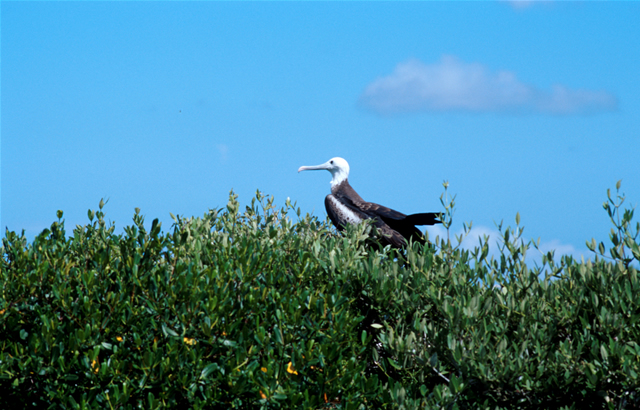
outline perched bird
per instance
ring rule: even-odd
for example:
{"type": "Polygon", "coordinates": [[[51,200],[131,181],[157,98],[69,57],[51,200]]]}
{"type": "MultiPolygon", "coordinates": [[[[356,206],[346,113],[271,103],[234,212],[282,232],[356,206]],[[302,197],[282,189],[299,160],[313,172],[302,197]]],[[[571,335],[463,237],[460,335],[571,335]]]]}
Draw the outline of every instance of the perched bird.
{"type": "Polygon", "coordinates": [[[356,224],[366,219],[371,219],[381,235],[381,241],[383,245],[389,244],[393,247],[400,248],[407,244],[410,238],[415,242],[426,243],[423,234],[415,225],[433,225],[441,222],[438,213],[422,213],[407,215],[381,205],[364,201],[349,184],[348,177],[350,169],[347,161],[339,157],[335,157],[323,164],[315,166],[301,166],[297,172],[308,170],[327,170],[332,174],[331,187],[331,193],[325,197],[325,207],[331,220],[338,230],[343,230],[347,224],[356,224]]]}

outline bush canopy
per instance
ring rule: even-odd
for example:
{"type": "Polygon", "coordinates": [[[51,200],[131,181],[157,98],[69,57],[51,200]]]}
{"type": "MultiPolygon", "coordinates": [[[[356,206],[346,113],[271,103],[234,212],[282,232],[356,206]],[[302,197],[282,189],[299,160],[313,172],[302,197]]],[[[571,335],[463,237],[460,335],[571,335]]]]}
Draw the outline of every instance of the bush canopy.
{"type": "MultiPolygon", "coordinates": [[[[538,245],[522,240],[522,228],[501,228],[502,242],[497,252],[490,252],[486,236],[473,251],[461,248],[461,239],[437,238],[425,246],[412,242],[405,250],[381,249],[370,237],[372,225],[364,223],[339,234],[326,222],[302,213],[288,201],[278,210],[271,199],[258,193],[243,213],[233,192],[226,208],[207,212],[203,217],[177,218],[167,233],[155,219],[147,230],[139,209],[120,235],[106,222],[102,200],[97,211],[88,211],[89,223],[67,235],[61,210],[56,221],[30,242],[23,235],[7,230],[2,241],[0,315],[0,408],[102,409],[159,408],[229,409],[402,409],[435,408],[460,409],[640,408],[640,299],[638,227],[632,227],[633,209],[622,210],[623,195],[609,193],[605,208],[612,222],[611,247],[591,241],[586,244],[594,253],[594,260],[576,261],[570,256],[542,255],[542,262],[530,267],[524,260],[538,245]]],[[[445,227],[450,227],[455,202],[446,200],[446,189],[443,198],[445,227]]]]}

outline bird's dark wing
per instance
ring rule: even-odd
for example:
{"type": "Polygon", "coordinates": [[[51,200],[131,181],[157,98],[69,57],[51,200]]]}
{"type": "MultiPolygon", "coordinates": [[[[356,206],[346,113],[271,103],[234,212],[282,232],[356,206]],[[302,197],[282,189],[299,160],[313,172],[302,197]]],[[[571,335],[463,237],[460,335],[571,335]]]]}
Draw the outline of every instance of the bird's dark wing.
{"type": "Polygon", "coordinates": [[[383,246],[389,243],[392,247],[399,248],[403,247],[407,243],[403,234],[383,223],[376,227],[380,235],[383,240],[383,246]]]}
{"type": "MultiPolygon", "coordinates": [[[[367,219],[372,220],[382,239],[383,245],[389,244],[397,248],[401,247],[406,243],[403,235],[386,224],[382,218],[378,217],[369,205],[377,205],[368,203],[364,201],[353,201],[353,198],[339,195],[328,195],[325,199],[325,206],[328,214],[333,224],[339,230],[343,230],[346,224],[349,223],[339,209],[336,209],[332,201],[338,201],[346,208],[362,220],[367,219]]],[[[388,210],[394,212],[393,210],[388,210]]]]}
{"type": "MultiPolygon", "coordinates": [[[[432,225],[441,222],[436,218],[440,217],[438,213],[422,213],[407,215],[387,207],[374,203],[364,201],[347,183],[340,191],[334,194],[335,198],[343,205],[359,215],[364,219],[370,219],[374,220],[374,224],[381,234],[385,241],[395,247],[403,247],[409,239],[422,243],[426,243],[422,233],[415,225],[432,225]]],[[[329,206],[326,207],[334,225],[339,226],[334,219],[329,210],[329,206]]]]}
{"type": "Polygon", "coordinates": [[[422,234],[415,226],[409,223],[405,223],[406,215],[392,209],[377,204],[364,201],[355,202],[349,198],[341,198],[344,205],[351,210],[358,213],[363,214],[364,219],[370,219],[374,221],[374,225],[378,230],[383,240],[383,245],[389,244],[397,248],[404,246],[409,238],[413,238],[416,241],[424,242],[422,234]]]}
{"type": "Polygon", "coordinates": [[[340,220],[339,216],[336,211],[331,205],[329,196],[328,194],[325,198],[325,206],[327,213],[333,224],[340,231],[344,229],[344,226],[343,221],[340,220]]]}
{"type": "Polygon", "coordinates": [[[440,215],[437,213],[420,213],[408,215],[401,219],[393,219],[383,216],[381,217],[385,223],[398,232],[407,240],[411,239],[415,242],[424,243],[426,242],[422,231],[415,226],[418,225],[433,225],[437,223],[441,223],[441,221],[437,219],[440,215]]]}
{"type": "Polygon", "coordinates": [[[325,206],[327,213],[333,224],[338,230],[342,231],[347,224],[349,222],[345,220],[344,216],[339,214],[337,209],[333,205],[331,201],[331,195],[327,195],[325,198],[325,206]]]}
{"type": "MultiPolygon", "coordinates": [[[[384,206],[373,203],[366,203],[366,205],[360,204],[362,208],[367,210],[367,214],[372,218],[379,219],[392,230],[400,234],[407,242],[411,239],[415,242],[424,243],[426,242],[422,231],[415,226],[418,225],[433,225],[442,222],[437,219],[441,214],[436,213],[421,213],[406,215],[384,206]]],[[[403,240],[402,245],[405,245],[403,240]]]]}
{"type": "Polygon", "coordinates": [[[325,208],[332,222],[339,230],[343,230],[346,225],[350,223],[358,223],[363,220],[371,217],[357,208],[349,204],[346,204],[333,194],[325,196],[325,208]]]}
{"type": "Polygon", "coordinates": [[[390,219],[404,219],[406,215],[384,206],[375,203],[364,201],[350,185],[345,180],[340,190],[334,193],[334,195],[339,201],[350,209],[365,214],[370,218],[380,217],[390,219]]]}
{"type": "Polygon", "coordinates": [[[384,206],[375,203],[367,202],[363,202],[358,204],[358,208],[372,217],[376,216],[386,220],[404,220],[407,215],[384,206]]]}

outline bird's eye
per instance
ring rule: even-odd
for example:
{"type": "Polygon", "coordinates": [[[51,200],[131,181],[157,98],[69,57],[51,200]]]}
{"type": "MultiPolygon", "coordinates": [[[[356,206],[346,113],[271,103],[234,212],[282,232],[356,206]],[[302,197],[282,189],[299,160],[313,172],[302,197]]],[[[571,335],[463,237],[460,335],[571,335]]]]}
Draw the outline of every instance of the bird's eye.
{"type": "Polygon", "coordinates": [[[330,164],[333,164],[335,162],[332,160],[331,159],[330,164]]]}

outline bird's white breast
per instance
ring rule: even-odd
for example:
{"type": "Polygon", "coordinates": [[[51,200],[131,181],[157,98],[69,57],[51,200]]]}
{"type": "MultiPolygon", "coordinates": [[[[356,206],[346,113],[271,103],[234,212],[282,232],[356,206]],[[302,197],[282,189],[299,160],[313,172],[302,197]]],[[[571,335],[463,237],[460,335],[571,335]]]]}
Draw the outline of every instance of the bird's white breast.
{"type": "Polygon", "coordinates": [[[342,203],[332,195],[329,195],[328,197],[332,205],[335,209],[337,214],[339,214],[345,222],[353,224],[357,224],[361,222],[362,218],[342,203]]]}

